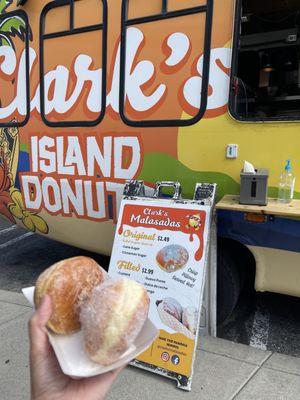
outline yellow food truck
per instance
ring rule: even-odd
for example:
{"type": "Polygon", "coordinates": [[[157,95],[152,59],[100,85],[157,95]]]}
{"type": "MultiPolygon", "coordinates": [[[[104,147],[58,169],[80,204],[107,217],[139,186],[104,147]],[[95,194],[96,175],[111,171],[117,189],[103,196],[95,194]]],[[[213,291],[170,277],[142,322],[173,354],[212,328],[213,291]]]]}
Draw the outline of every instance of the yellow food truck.
{"type": "MultiPolygon", "coordinates": [[[[196,182],[214,182],[218,184],[218,196],[239,193],[240,173],[244,160],[269,170],[268,195],[276,198],[279,176],[286,159],[291,159],[296,177],[295,198],[300,198],[299,134],[300,102],[300,0],[150,0],[0,0],[0,215],[12,222],[48,237],[99,253],[110,254],[119,205],[125,181],[129,179],[143,179],[150,194],[157,180],[181,181],[184,197],[191,197],[196,182]]],[[[265,218],[261,224],[245,220],[240,212],[219,211],[219,297],[224,305],[218,320],[223,321],[234,308],[243,281],[254,265],[256,273],[255,289],[300,296],[300,225],[297,218],[265,218]]]]}

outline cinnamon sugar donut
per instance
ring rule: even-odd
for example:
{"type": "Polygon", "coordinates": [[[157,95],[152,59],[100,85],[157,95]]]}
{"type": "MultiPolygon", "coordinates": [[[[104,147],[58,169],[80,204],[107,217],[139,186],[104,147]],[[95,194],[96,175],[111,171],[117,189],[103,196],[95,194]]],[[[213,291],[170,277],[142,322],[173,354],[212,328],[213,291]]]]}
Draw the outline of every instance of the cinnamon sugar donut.
{"type": "Polygon", "coordinates": [[[83,339],[86,353],[93,361],[103,365],[109,365],[118,359],[130,346],[133,343],[140,332],[147,318],[150,300],[146,290],[143,286],[134,281],[124,278],[109,278],[105,282],[94,289],[90,298],[81,308],[80,317],[83,335],[83,339]]]}
{"type": "Polygon", "coordinates": [[[169,273],[175,272],[179,269],[183,268],[187,262],[189,258],[188,251],[182,246],[172,244],[174,245],[169,245],[162,248],[157,254],[156,259],[158,264],[161,269],[169,273]]]}
{"type": "Polygon", "coordinates": [[[69,334],[80,330],[79,313],[79,308],[90,295],[93,288],[103,282],[106,277],[106,271],[99,266],[94,260],[88,257],[78,256],[61,261],[51,266],[42,273],[37,280],[34,295],[34,303],[37,308],[44,294],[49,294],[52,300],[53,311],[50,319],[47,325],[53,332],[61,334],[69,334]]]}

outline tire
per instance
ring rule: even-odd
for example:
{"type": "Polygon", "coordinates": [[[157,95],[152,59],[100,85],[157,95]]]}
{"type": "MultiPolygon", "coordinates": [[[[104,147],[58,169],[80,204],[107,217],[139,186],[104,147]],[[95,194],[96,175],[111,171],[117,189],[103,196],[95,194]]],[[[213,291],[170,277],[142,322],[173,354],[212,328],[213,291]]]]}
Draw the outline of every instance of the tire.
{"type": "Polygon", "coordinates": [[[217,324],[219,325],[226,321],[230,316],[234,309],[238,301],[241,290],[241,278],[239,273],[238,268],[234,259],[226,249],[222,246],[218,247],[217,284],[217,324]]]}

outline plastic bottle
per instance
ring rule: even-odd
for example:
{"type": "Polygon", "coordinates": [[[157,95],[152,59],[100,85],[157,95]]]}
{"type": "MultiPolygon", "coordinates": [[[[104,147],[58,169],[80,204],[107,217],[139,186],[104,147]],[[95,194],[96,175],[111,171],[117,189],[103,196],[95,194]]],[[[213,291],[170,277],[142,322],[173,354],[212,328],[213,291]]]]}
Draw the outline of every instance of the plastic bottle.
{"type": "Polygon", "coordinates": [[[292,172],[291,163],[288,159],[285,168],[285,170],[280,176],[278,195],[278,202],[283,203],[288,203],[292,201],[294,194],[295,181],[295,177],[293,173],[292,172]]]}

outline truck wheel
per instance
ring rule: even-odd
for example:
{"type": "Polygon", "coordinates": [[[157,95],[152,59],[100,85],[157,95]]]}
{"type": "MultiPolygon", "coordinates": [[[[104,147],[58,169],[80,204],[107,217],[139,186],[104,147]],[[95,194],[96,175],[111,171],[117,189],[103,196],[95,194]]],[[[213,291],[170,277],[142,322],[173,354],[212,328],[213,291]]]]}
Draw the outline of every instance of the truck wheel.
{"type": "Polygon", "coordinates": [[[236,305],[240,294],[241,288],[241,279],[239,275],[238,268],[233,258],[228,251],[222,245],[218,249],[217,279],[217,324],[219,325],[222,323],[230,316],[236,305]]]}

